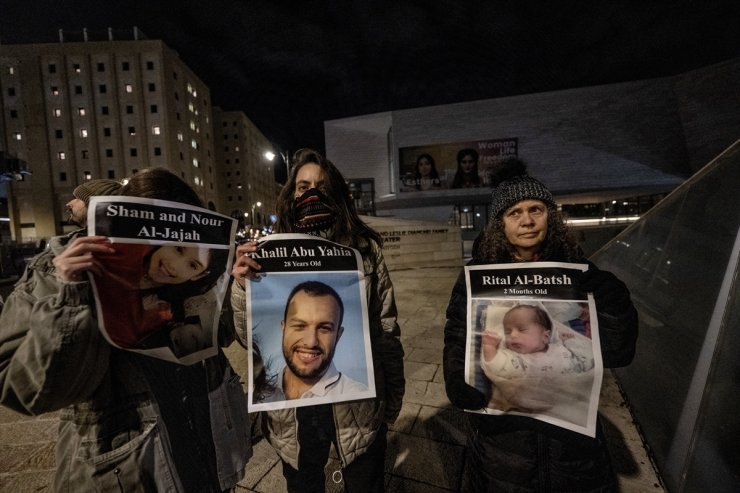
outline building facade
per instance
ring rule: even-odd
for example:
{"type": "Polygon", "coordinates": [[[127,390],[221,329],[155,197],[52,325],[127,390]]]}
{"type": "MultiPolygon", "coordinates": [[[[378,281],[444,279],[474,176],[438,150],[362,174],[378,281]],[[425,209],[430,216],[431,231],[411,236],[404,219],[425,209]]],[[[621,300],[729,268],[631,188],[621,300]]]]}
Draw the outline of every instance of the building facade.
{"type": "Polygon", "coordinates": [[[733,143],[740,130],[740,58],[674,76],[664,78],[379,113],[324,122],[327,154],[349,179],[373,180],[377,194],[375,205],[378,215],[456,223],[463,228],[463,238],[472,239],[487,221],[490,199],[489,174],[505,157],[516,156],[528,163],[530,174],[546,183],[564,209],[610,217],[614,212],[630,216],[653,204],[733,143]],[[472,148],[477,152],[479,183],[466,187],[455,183],[461,150],[472,148]],[[417,174],[418,162],[436,171],[424,179],[417,174]]]}
{"type": "MultiPolygon", "coordinates": [[[[239,143],[233,146],[240,157],[233,157],[223,149],[221,127],[214,136],[213,108],[208,88],[163,41],[138,39],[109,41],[63,42],[52,44],[0,45],[0,151],[5,161],[30,172],[7,184],[10,237],[16,241],[31,241],[61,233],[73,227],[66,220],[64,207],[75,187],[87,179],[106,178],[120,180],[146,167],[165,167],[176,173],[195,189],[210,209],[227,214],[237,209],[237,193],[233,194],[233,204],[229,203],[229,186],[255,188],[265,195],[255,199],[269,204],[276,186],[265,173],[247,171],[250,166],[258,166],[257,153],[270,149],[266,139],[243,114],[229,116],[237,123],[239,143]],[[224,179],[238,172],[239,160],[244,180],[238,183],[224,179]],[[219,143],[219,160],[213,147],[216,138],[219,143]]],[[[245,192],[243,200],[253,200],[245,192]]]]}
{"type": "Polygon", "coordinates": [[[265,157],[265,152],[272,150],[272,144],[242,111],[224,111],[215,106],[213,113],[214,122],[215,158],[220,165],[217,180],[220,192],[216,204],[218,210],[240,220],[240,224],[248,235],[250,229],[254,232],[271,226],[275,215],[277,196],[281,187],[275,181],[273,163],[265,157]]]}

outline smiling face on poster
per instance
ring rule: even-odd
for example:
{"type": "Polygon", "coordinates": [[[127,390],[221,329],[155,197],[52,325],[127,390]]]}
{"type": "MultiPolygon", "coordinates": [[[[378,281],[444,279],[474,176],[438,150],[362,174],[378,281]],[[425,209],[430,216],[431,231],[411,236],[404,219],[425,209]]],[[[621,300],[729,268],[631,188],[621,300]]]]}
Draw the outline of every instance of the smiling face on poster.
{"type": "MultiPolygon", "coordinates": [[[[250,332],[249,343],[257,350],[251,352],[250,375],[264,371],[264,385],[250,384],[250,411],[277,409],[375,397],[373,369],[369,343],[364,275],[356,270],[348,270],[355,257],[334,256],[341,251],[329,249],[331,242],[306,235],[272,235],[259,252],[263,267],[259,280],[247,283],[247,321],[250,332]],[[282,246],[285,237],[294,238],[282,246]],[[302,238],[304,242],[298,244],[295,238],[302,238]],[[255,361],[254,354],[258,354],[261,361],[255,361]],[[289,260],[272,261],[277,257],[289,260]]],[[[349,253],[354,251],[343,246],[349,253]]]]}

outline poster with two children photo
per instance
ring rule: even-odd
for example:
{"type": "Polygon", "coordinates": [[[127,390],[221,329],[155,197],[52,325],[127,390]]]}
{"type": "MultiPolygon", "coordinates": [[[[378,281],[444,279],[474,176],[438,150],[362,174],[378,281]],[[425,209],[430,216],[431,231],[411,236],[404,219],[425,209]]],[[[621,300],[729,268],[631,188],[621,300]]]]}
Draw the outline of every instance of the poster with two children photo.
{"type": "Polygon", "coordinates": [[[217,354],[218,322],[229,280],[234,248],[235,220],[208,210],[175,202],[121,196],[117,197],[92,197],[88,211],[89,235],[109,237],[113,252],[95,254],[97,268],[90,273],[100,326],[104,336],[114,346],[173,362],[189,365],[217,354]]]}
{"type": "Polygon", "coordinates": [[[466,382],[489,397],[488,406],[479,413],[524,415],[591,436],[595,435],[596,416],[603,371],[595,306],[593,296],[580,290],[578,284],[579,274],[587,269],[587,265],[549,262],[479,265],[465,267],[469,307],[466,354],[466,382]]]}

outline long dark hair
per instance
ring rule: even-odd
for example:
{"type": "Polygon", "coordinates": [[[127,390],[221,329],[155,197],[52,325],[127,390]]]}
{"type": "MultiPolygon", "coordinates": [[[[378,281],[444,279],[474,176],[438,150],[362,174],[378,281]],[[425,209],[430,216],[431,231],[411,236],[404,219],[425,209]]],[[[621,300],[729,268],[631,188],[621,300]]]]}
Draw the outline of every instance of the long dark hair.
{"type": "Polygon", "coordinates": [[[380,246],[382,242],[380,235],[362,221],[357,213],[349,188],[343,176],[336,166],[317,151],[307,148],[296,151],[292,161],[293,165],[287,182],[279,193],[277,208],[277,221],[275,227],[275,232],[282,233],[298,232],[295,228],[294,199],[297,175],[300,168],[307,164],[316,164],[321,168],[325,180],[323,193],[331,200],[331,207],[335,209],[336,219],[329,240],[358,249],[364,253],[369,251],[371,240],[380,246]]]}
{"type": "Polygon", "coordinates": [[[419,171],[419,164],[422,159],[426,159],[430,163],[431,167],[431,172],[430,174],[433,186],[440,186],[439,174],[436,168],[436,164],[434,160],[431,155],[426,153],[423,153],[417,156],[415,167],[415,182],[417,186],[420,186],[421,184],[420,180],[422,179],[421,175],[419,171]]]}
{"type": "Polygon", "coordinates": [[[461,188],[466,184],[465,174],[462,169],[461,163],[465,156],[471,156],[475,162],[474,166],[470,174],[470,179],[466,181],[476,187],[480,186],[481,181],[478,172],[479,153],[474,149],[468,147],[457,152],[457,164],[458,162],[457,170],[452,183],[451,188],[461,188]]]}
{"type": "MultiPolygon", "coordinates": [[[[571,231],[565,223],[564,215],[556,209],[548,206],[547,233],[538,253],[540,260],[547,261],[577,262],[583,260],[583,253],[571,231]]],[[[515,250],[505,236],[503,218],[499,216],[490,220],[474,247],[473,256],[476,260],[494,263],[503,263],[515,261],[515,250]]]]}

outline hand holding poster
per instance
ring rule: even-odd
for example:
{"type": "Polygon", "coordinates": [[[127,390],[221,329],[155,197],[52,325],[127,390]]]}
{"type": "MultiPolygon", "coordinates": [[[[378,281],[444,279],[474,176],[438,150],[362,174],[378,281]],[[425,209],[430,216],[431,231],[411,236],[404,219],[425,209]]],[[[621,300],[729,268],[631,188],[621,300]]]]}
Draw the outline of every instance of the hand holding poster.
{"type": "Polygon", "coordinates": [[[90,274],[102,332],[108,341],[117,347],[184,364],[191,364],[216,355],[220,311],[228,282],[234,247],[232,241],[237,221],[208,210],[175,202],[129,197],[92,197],[88,211],[89,235],[110,238],[113,253],[96,254],[95,259],[100,268],[90,274]]]}
{"type": "Polygon", "coordinates": [[[260,278],[246,283],[246,319],[250,352],[248,366],[251,379],[249,391],[250,412],[287,408],[376,397],[371,353],[363,266],[361,256],[356,250],[314,236],[298,234],[274,234],[263,241],[252,257],[261,265],[260,278]]]}
{"type": "Polygon", "coordinates": [[[480,265],[465,267],[469,304],[469,312],[466,355],[466,382],[490,397],[484,413],[525,415],[594,437],[599,394],[603,373],[596,313],[593,297],[579,290],[578,279],[587,266],[580,264],[540,262],[535,263],[480,265]]]}

